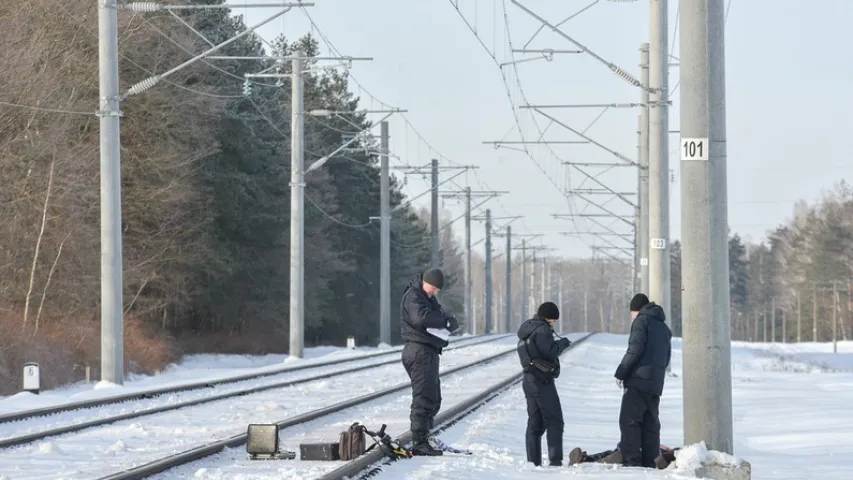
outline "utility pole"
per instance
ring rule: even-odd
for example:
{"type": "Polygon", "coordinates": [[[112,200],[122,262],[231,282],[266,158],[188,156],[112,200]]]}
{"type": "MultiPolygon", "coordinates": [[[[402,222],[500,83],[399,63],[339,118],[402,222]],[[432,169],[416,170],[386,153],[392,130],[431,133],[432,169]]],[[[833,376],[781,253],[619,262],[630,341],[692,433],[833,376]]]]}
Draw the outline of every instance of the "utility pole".
{"type": "Polygon", "coordinates": [[[304,80],[303,59],[300,52],[292,61],[291,86],[292,117],[291,124],[291,205],[290,292],[290,343],[289,356],[302,358],[304,345],[304,201],[304,143],[303,84],[304,80]]]}
{"type": "MultiPolygon", "coordinates": [[[[649,93],[647,89],[641,89],[641,112],[639,116],[638,166],[638,209],[637,246],[639,250],[639,287],[636,291],[648,293],[649,285],[649,93]]],[[[648,86],[650,78],[649,71],[649,44],[644,42],[641,46],[641,84],[648,86]]]]}
{"type": "Polygon", "coordinates": [[[522,239],[521,254],[521,296],[520,300],[521,304],[520,317],[520,321],[524,321],[528,313],[528,299],[527,270],[527,257],[526,252],[527,248],[526,239],[522,239]]]}
{"type": "Polygon", "coordinates": [[[535,293],[536,282],[537,274],[536,276],[537,264],[535,250],[531,252],[532,254],[531,260],[530,283],[529,294],[530,308],[531,312],[528,314],[531,315],[537,310],[536,303],[535,293]]]}
{"type": "Polygon", "coordinates": [[[444,193],[440,195],[444,198],[462,198],[465,205],[465,225],[464,240],[465,244],[463,273],[464,289],[464,300],[465,318],[468,325],[469,333],[474,334],[474,319],[472,303],[472,279],[471,275],[472,271],[471,238],[471,220],[476,218],[471,215],[472,210],[471,199],[474,197],[486,197],[486,200],[507,192],[497,191],[472,191],[470,187],[466,187],[462,193],[444,193]]]}
{"type": "Polygon", "coordinates": [[[439,180],[438,159],[432,159],[431,164],[431,219],[430,223],[431,237],[431,266],[437,269],[440,265],[438,227],[439,219],[439,193],[438,189],[439,185],[439,180]]]}
{"type": "Polygon", "coordinates": [[[837,353],[837,341],[838,319],[838,312],[839,308],[838,301],[838,291],[837,284],[834,280],[832,284],[833,288],[833,312],[832,316],[833,326],[832,332],[833,340],[833,353],[837,353]]]}
{"type": "Polygon", "coordinates": [[[813,339],[812,341],[816,343],[818,338],[817,333],[817,317],[818,313],[817,304],[817,291],[816,284],[813,283],[812,308],[812,334],[813,339]]]}
{"type": "MultiPolygon", "coordinates": [[[[539,276],[540,280],[539,289],[539,293],[543,299],[542,302],[548,301],[545,296],[547,293],[547,283],[545,278],[546,272],[546,254],[542,254],[542,270],[539,276]]],[[[540,251],[545,252],[552,251],[555,249],[549,247],[541,246],[532,247],[522,243],[522,254],[526,254],[528,250],[535,252],[540,251]]],[[[536,257],[534,252],[533,262],[532,260],[533,267],[530,273],[530,278],[531,298],[534,294],[532,292],[536,277],[536,257]]],[[[528,236],[538,237],[542,234],[537,234],[528,236]]],[[[522,288],[524,287],[524,283],[522,283],[522,288]]]]}
{"type": "Polygon", "coordinates": [[[492,314],[492,268],[491,251],[492,247],[491,242],[491,214],[490,209],[486,209],[485,214],[485,286],[486,304],[485,308],[486,312],[485,319],[485,334],[493,333],[492,314]]]}
{"type": "Polygon", "coordinates": [[[801,298],[799,288],[796,294],[797,310],[797,334],[796,338],[797,343],[801,343],[801,321],[802,317],[801,313],[801,298]]]}
{"type": "MultiPolygon", "coordinates": [[[[490,209],[486,209],[484,217],[476,217],[477,220],[485,220],[486,235],[485,236],[485,298],[487,312],[485,318],[485,334],[493,333],[496,330],[492,315],[493,291],[492,264],[492,235],[501,236],[492,232],[492,222],[495,220],[512,220],[522,218],[517,216],[505,217],[492,217],[490,209]]],[[[493,196],[505,193],[507,192],[490,192],[493,196]]]]}
{"type": "MultiPolygon", "coordinates": [[[[438,200],[439,192],[438,187],[458,176],[470,169],[476,169],[476,166],[439,166],[437,159],[433,159],[430,164],[429,171],[431,178],[431,187],[428,191],[431,195],[431,212],[430,229],[431,251],[431,267],[440,267],[440,253],[439,232],[441,228],[439,225],[439,204],[438,200]],[[464,170],[440,183],[439,181],[439,170],[464,170]]],[[[426,167],[418,166],[396,166],[395,169],[407,171],[403,174],[424,174],[426,167]]],[[[424,192],[409,199],[408,204],[428,192],[424,192]]]]}
{"type": "Polygon", "coordinates": [[[542,257],[541,271],[540,280],[540,303],[547,301],[547,285],[546,287],[547,280],[547,259],[545,254],[542,257]]]}
{"type": "MultiPolygon", "coordinates": [[[[291,176],[290,187],[291,193],[290,270],[289,327],[290,332],[289,345],[289,357],[302,358],[304,347],[304,254],[305,250],[304,237],[304,206],[305,174],[322,166],[333,154],[346,148],[346,143],[332,153],[314,162],[307,170],[304,166],[304,92],[304,63],[307,58],[303,52],[296,51],[296,55],[283,58],[291,61],[292,68],[289,74],[270,73],[250,74],[246,77],[291,77],[291,176]]],[[[312,57],[313,60],[371,60],[370,58],[338,57],[312,57]]],[[[253,57],[216,57],[224,59],[250,59],[253,57]]],[[[318,110],[317,114],[327,115],[333,112],[318,110]]]]}
{"type": "Polygon", "coordinates": [[[464,234],[465,247],[464,260],[464,303],[465,301],[464,311],[467,324],[468,322],[469,333],[474,334],[474,321],[472,313],[472,276],[471,278],[472,268],[471,239],[471,191],[470,187],[466,187],[465,192],[465,211],[464,234]]]}
{"type": "Polygon", "coordinates": [[[511,225],[506,227],[506,266],[505,307],[505,329],[503,330],[507,333],[511,333],[512,301],[512,258],[511,254],[512,248],[512,234],[511,225]]]}
{"type": "Polygon", "coordinates": [[[775,329],[776,331],[776,307],[775,296],[771,298],[771,337],[770,343],[776,343],[775,329]]]}
{"type": "MultiPolygon", "coordinates": [[[[527,251],[533,248],[527,245],[527,239],[541,236],[541,234],[515,234],[516,237],[521,237],[522,239],[520,247],[514,247],[515,250],[521,250],[521,270],[520,274],[521,278],[521,293],[520,298],[521,302],[520,315],[521,321],[525,320],[529,314],[528,305],[529,292],[533,287],[532,282],[528,286],[528,277],[527,266],[528,262],[527,255],[527,251]]],[[[508,240],[508,246],[510,245],[508,240]]]]}
{"type": "Polygon", "coordinates": [[[650,0],[650,55],[649,64],[650,86],[653,92],[649,97],[649,229],[650,240],[649,249],[649,297],[664,309],[667,320],[670,321],[670,295],[669,220],[669,171],[668,148],[668,19],[668,0],[650,0]]]}
{"type": "MultiPolygon", "coordinates": [[[[723,0],[681,0],[679,5],[682,26],[680,38],[681,102],[681,177],[682,225],[683,347],[684,445],[705,441],[708,449],[733,454],[729,270],[728,262],[726,160],[724,13],[723,0]]],[[[666,1],[652,0],[653,24],[666,26],[666,1]]],[[[660,60],[661,51],[655,46],[652,50],[652,70],[666,66],[660,60]]],[[[651,234],[656,235],[654,219],[650,218],[651,234]]],[[[653,268],[652,287],[656,283],[653,268]]],[[[656,144],[652,133],[651,146],[656,144]]],[[[655,181],[655,171],[649,180],[655,181]]],[[[650,153],[652,162],[656,154],[650,153]]],[[[655,128],[654,118],[650,127],[655,128]]]]}
{"type": "Polygon", "coordinates": [[[564,308],[563,299],[563,281],[562,270],[560,270],[558,278],[558,290],[557,295],[559,308],[561,313],[559,321],[559,328],[560,332],[565,332],[564,325],[564,320],[568,314],[568,310],[564,308]]]}
{"type": "Polygon", "coordinates": [[[390,265],[390,223],[391,219],[390,210],[389,153],[389,125],[387,121],[382,121],[380,125],[380,146],[381,150],[380,161],[381,166],[380,179],[380,282],[380,342],[390,345],[391,341],[390,265]]]}
{"type": "MultiPolygon", "coordinates": [[[[102,380],[123,384],[122,257],[121,247],[120,170],[119,101],[133,95],[138,95],[154,87],[178,71],[200,60],[262,60],[270,57],[214,56],[210,54],[252,33],[257,29],[297,7],[313,6],[313,2],[280,3],[281,10],[257,24],[218,44],[214,44],[203,37],[211,48],[162,73],[155,74],[133,85],[122,96],[118,89],[117,9],[121,8],[141,13],[194,9],[229,8],[229,5],[178,5],[154,4],[150,2],[120,3],[115,0],[105,0],[99,6],[99,50],[100,94],[103,104],[99,112],[101,125],[102,305],[102,380]]],[[[302,312],[301,298],[294,298],[294,279],[297,284],[296,290],[301,292],[304,269],[301,262],[301,245],[291,244],[291,355],[302,356],[302,318],[293,319],[293,311],[302,312]],[[295,328],[299,338],[295,340],[292,334],[295,328]],[[298,257],[298,268],[294,267],[293,260],[298,257]],[[293,351],[294,341],[299,348],[293,351]]],[[[293,119],[299,118],[300,127],[293,126],[292,131],[301,130],[301,111],[293,109],[293,119]]],[[[246,74],[247,79],[252,76],[280,77],[289,76],[282,74],[246,74]]],[[[271,5],[247,4],[247,8],[265,8],[271,5]]],[[[301,187],[292,181],[291,188],[301,193],[301,187]]],[[[346,60],[372,60],[368,58],[346,57],[346,60]]],[[[292,154],[292,161],[301,156],[301,152],[292,154]]],[[[301,139],[295,137],[292,142],[301,144],[301,139]]],[[[278,61],[294,57],[277,57],[278,61]]],[[[319,61],[323,57],[312,57],[319,61]]]]}
{"type": "MultiPolygon", "coordinates": [[[[149,2],[125,3],[114,0],[105,0],[99,3],[99,87],[100,104],[98,110],[100,134],[101,258],[101,380],[121,385],[124,381],[123,318],[123,274],[121,194],[120,153],[121,149],[120,126],[120,102],[131,96],[141,94],[182,69],[204,58],[214,59],[210,54],[248,35],[253,34],[255,30],[290,11],[295,6],[305,7],[314,6],[313,2],[280,3],[281,10],[257,24],[218,44],[214,44],[207,40],[211,48],[162,73],[155,74],[133,85],[122,95],[119,89],[118,39],[117,9],[125,9],[140,13],[194,9],[229,8],[229,5],[179,5],[153,4],[149,2]]],[[[271,5],[251,4],[246,8],[267,7],[271,5]]]]}
{"type": "Polygon", "coordinates": [[[98,114],[100,118],[100,186],[101,232],[101,380],[120,385],[124,382],[123,325],[123,286],[120,151],[120,126],[118,45],[117,0],[105,0],[99,4],[99,89],[101,105],[98,114]]]}
{"type": "Polygon", "coordinates": [[[588,291],[585,290],[583,294],[583,311],[584,317],[583,330],[586,334],[589,332],[588,325],[588,291]]]}

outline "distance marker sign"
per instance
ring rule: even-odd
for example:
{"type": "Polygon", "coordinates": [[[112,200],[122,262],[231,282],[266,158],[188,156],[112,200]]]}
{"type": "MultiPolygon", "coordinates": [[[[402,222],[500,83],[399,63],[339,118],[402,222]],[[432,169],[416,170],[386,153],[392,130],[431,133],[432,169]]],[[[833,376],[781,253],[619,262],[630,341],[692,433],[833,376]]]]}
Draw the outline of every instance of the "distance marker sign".
{"type": "Polygon", "coordinates": [[[682,138],[681,143],[681,159],[685,161],[709,161],[709,143],[708,138],[682,138]]]}

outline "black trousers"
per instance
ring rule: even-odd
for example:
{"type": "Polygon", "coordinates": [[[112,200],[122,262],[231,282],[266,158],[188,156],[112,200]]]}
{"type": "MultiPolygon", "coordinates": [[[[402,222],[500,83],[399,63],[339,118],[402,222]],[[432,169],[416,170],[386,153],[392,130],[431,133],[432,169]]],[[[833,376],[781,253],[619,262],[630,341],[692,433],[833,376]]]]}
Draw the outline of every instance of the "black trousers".
{"type": "Polygon", "coordinates": [[[541,465],[542,459],[542,437],[547,431],[548,458],[553,465],[563,461],[563,438],[564,424],[560,400],[556,387],[553,381],[546,383],[538,381],[532,374],[526,373],[523,378],[522,387],[526,398],[528,418],[526,433],[526,442],[527,460],[537,466],[541,465]]]}
{"type": "Polygon", "coordinates": [[[621,435],[621,449],[624,466],[638,466],[655,468],[654,460],[659,455],[660,435],[659,407],[660,395],[645,393],[633,388],[626,388],[622,398],[619,420],[621,435]]]}
{"type": "Polygon", "coordinates": [[[412,399],[410,417],[411,428],[414,443],[426,441],[430,430],[434,427],[434,418],[440,409],[442,400],[440,388],[439,365],[439,355],[436,350],[426,345],[415,343],[406,343],[401,355],[403,365],[410,379],[412,388],[412,399]]]}

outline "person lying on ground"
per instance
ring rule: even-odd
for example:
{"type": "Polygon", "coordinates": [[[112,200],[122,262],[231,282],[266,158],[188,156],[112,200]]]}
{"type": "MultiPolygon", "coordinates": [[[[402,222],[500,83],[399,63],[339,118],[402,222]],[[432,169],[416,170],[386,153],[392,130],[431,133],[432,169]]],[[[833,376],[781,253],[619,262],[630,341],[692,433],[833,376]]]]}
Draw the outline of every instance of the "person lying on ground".
{"type": "MultiPolygon", "coordinates": [[[[617,464],[621,465],[623,461],[619,443],[617,446],[615,450],[608,450],[592,454],[588,454],[579,447],[574,448],[570,453],[569,458],[569,466],[580,463],[594,463],[617,464]]],[[[679,450],[678,448],[672,449],[664,445],[659,445],[659,451],[654,461],[655,465],[658,469],[663,469],[667,468],[669,464],[675,461],[675,451],[679,450]]]]}

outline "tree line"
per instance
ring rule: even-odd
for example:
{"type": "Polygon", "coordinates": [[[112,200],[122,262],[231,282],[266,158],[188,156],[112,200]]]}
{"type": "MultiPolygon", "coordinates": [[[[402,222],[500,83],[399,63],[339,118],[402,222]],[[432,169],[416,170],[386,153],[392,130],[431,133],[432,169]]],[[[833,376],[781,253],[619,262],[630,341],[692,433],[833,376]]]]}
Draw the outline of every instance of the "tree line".
{"type": "MultiPolygon", "coordinates": [[[[154,87],[121,101],[121,168],[125,335],[128,371],[152,371],[191,351],[287,352],[290,243],[290,78],[245,80],[245,74],[266,70],[288,74],[290,62],[203,59],[169,76],[154,87]]],[[[5,47],[0,53],[0,155],[2,159],[0,201],[5,233],[0,237],[1,379],[3,384],[17,383],[18,367],[25,358],[43,362],[47,384],[55,377],[80,378],[80,365],[99,366],[100,264],[98,65],[97,2],[34,0],[0,5],[1,33],[5,47]]],[[[343,344],[350,334],[361,344],[377,341],[379,302],[379,223],[369,219],[379,214],[378,142],[366,135],[305,177],[305,332],[307,344],[343,344]]],[[[120,12],[119,60],[121,92],[247,29],[242,19],[226,9],[207,9],[179,14],[198,35],[169,16],[120,12]]],[[[391,230],[392,312],[410,277],[429,264],[428,222],[408,203],[399,183],[391,179],[391,230]]],[[[305,61],[304,108],[354,112],[363,107],[350,91],[346,71],[318,67],[318,61],[305,61]]],[[[305,115],[305,167],[372,125],[362,113],[322,117],[305,115]]],[[[321,48],[311,34],[295,39],[280,37],[269,44],[250,34],[220,50],[218,55],[254,57],[299,54],[315,58],[321,48]]],[[[455,278],[448,276],[447,297],[453,303],[455,278]]]]}
{"type": "MultiPolygon", "coordinates": [[[[767,342],[782,342],[846,340],[853,336],[853,189],[843,179],[813,205],[801,200],[795,204],[791,218],[770,231],[765,239],[757,243],[749,242],[736,233],[729,236],[729,256],[732,338],[736,340],[767,342]]],[[[674,241],[672,251],[672,292],[675,333],[680,335],[680,273],[681,257],[680,244],[674,241]]]]}

